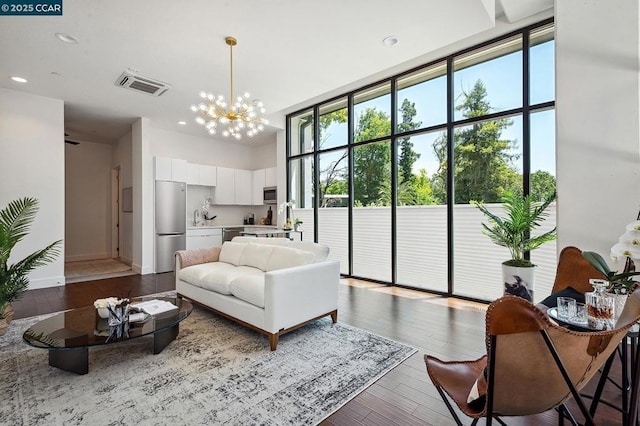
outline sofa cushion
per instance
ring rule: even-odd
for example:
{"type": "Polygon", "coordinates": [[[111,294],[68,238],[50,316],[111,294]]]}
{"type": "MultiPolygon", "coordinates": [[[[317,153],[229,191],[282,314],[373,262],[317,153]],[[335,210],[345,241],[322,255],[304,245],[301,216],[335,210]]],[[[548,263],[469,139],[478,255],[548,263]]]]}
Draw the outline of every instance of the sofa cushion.
{"type": "Polygon", "coordinates": [[[274,246],[266,264],[265,271],[270,271],[298,266],[313,263],[314,256],[311,252],[294,249],[286,247],[274,246]]]}
{"type": "Polygon", "coordinates": [[[229,285],[229,289],[232,295],[253,305],[264,308],[264,295],[265,279],[264,275],[252,274],[254,275],[247,275],[235,278],[229,285]]]}
{"type": "Polygon", "coordinates": [[[229,263],[221,262],[211,262],[189,266],[180,270],[178,273],[178,278],[183,281],[198,287],[205,288],[207,277],[210,273],[232,269],[235,267],[229,263]]]}
{"type": "Polygon", "coordinates": [[[250,266],[265,271],[267,261],[274,247],[274,246],[252,243],[248,243],[242,252],[238,264],[241,265],[250,266]]]}
{"type": "Polygon", "coordinates": [[[247,245],[244,243],[240,243],[225,241],[222,246],[219,257],[219,261],[228,263],[234,265],[239,265],[240,259],[242,252],[247,245]]]}
{"type": "Polygon", "coordinates": [[[329,246],[322,244],[312,242],[308,241],[293,241],[286,247],[290,248],[307,251],[312,253],[314,257],[313,262],[318,262],[322,261],[327,260],[330,251],[329,246]]]}
{"type": "Polygon", "coordinates": [[[241,266],[233,267],[229,268],[219,269],[212,270],[204,276],[201,284],[201,288],[222,294],[231,295],[230,284],[236,279],[240,277],[248,277],[253,275],[264,276],[264,272],[258,269],[246,266],[241,266]]]}

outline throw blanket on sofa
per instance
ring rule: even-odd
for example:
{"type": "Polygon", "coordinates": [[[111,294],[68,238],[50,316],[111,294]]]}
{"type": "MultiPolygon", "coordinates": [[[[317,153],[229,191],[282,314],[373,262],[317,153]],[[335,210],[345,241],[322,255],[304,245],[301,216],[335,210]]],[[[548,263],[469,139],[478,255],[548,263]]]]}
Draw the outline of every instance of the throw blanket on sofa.
{"type": "Polygon", "coordinates": [[[175,255],[179,257],[181,265],[183,268],[188,266],[205,263],[213,262],[217,262],[219,258],[221,247],[213,247],[209,248],[206,248],[177,251],[175,255]]]}

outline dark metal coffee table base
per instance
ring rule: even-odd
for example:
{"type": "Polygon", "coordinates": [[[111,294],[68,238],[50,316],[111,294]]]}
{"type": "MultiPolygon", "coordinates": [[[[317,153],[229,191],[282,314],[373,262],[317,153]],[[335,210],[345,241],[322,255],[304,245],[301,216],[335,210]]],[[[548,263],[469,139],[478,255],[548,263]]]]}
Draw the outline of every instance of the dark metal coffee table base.
{"type": "MultiPolygon", "coordinates": [[[[83,375],[88,373],[88,347],[83,348],[61,349],[49,349],[49,365],[76,374],[83,375]]],[[[153,334],[153,353],[158,354],[176,338],[179,332],[179,324],[160,331],[153,334]]]]}

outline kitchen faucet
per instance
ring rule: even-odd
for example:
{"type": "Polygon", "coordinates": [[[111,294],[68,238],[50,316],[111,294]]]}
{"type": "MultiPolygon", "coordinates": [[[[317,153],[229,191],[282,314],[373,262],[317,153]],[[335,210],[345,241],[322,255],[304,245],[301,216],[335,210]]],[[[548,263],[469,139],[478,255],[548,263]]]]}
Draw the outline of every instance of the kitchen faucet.
{"type": "Polygon", "coordinates": [[[193,223],[194,226],[197,226],[199,217],[200,216],[199,211],[200,210],[196,210],[198,209],[194,210],[194,214],[193,223]]]}

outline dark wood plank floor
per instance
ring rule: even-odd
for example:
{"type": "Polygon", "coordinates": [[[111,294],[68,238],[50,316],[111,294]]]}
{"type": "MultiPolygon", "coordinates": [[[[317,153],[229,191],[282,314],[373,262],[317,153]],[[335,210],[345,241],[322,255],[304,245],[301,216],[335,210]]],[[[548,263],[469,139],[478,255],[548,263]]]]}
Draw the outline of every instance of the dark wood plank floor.
{"type": "MultiPolygon", "coordinates": [[[[367,330],[416,347],[419,351],[383,377],[323,422],[323,425],[449,425],[455,424],[428,377],[424,366],[423,355],[427,353],[446,359],[474,359],[484,354],[484,306],[470,302],[444,298],[417,291],[388,287],[356,280],[344,279],[340,291],[339,321],[367,330]]],[[[17,318],[26,317],[89,305],[97,298],[112,296],[141,296],[175,289],[173,273],[141,276],[137,275],[71,284],[65,286],[28,291],[23,299],[13,304],[17,318]]],[[[553,411],[533,416],[506,420],[509,425],[557,425],[557,416],[553,411]]],[[[596,416],[597,425],[621,425],[621,418],[618,412],[601,405],[596,416]]],[[[605,390],[604,398],[609,401],[621,401],[621,391],[609,384],[605,390]]],[[[613,367],[619,378],[620,366],[618,360],[613,367]]]]}

